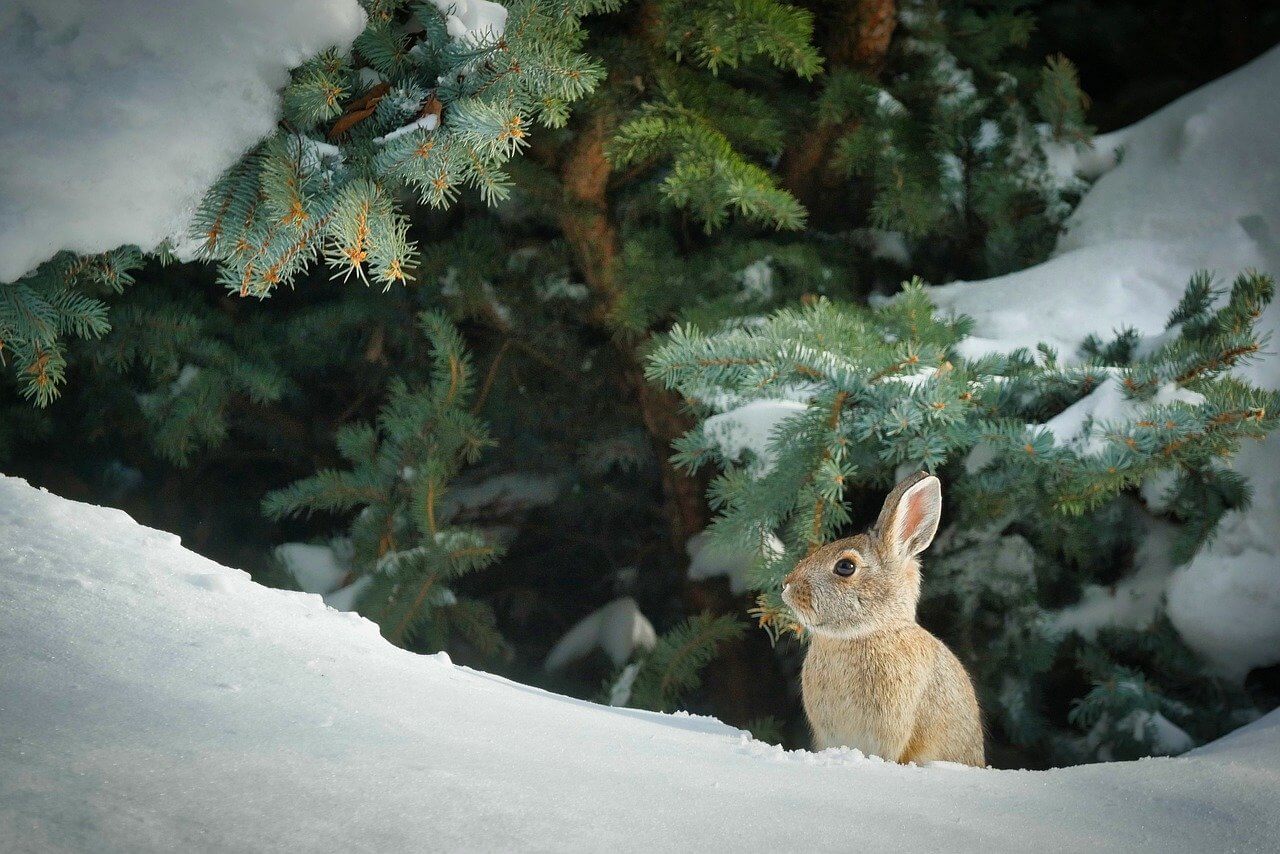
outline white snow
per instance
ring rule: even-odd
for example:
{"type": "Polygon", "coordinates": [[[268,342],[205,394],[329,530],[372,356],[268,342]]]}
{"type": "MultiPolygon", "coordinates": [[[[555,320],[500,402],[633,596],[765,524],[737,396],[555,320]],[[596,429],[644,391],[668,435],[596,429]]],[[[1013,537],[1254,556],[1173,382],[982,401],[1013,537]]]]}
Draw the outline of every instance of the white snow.
{"type": "Polygon", "coordinates": [[[280,94],[291,68],[330,46],[346,49],[363,28],[365,17],[355,0],[212,0],[10,0],[0,6],[0,147],[0,281],[13,281],[62,249],[92,254],[130,243],[150,250],[167,238],[183,236],[196,204],[213,181],[247,149],[273,131],[280,114],[280,94]]]}
{"type": "Polygon", "coordinates": [[[1126,716],[1118,724],[1131,726],[1135,737],[1140,740],[1150,735],[1155,749],[1164,755],[1175,755],[1186,751],[1196,744],[1194,740],[1183,730],[1160,713],[1137,710],[1126,716]]]}
{"type": "Polygon", "coordinates": [[[509,517],[518,515],[531,509],[552,504],[566,488],[566,478],[561,475],[523,471],[495,475],[476,482],[460,482],[449,487],[441,501],[440,516],[443,521],[456,522],[482,517],[509,517]]]}
{"type": "Polygon", "coordinates": [[[643,615],[634,599],[624,596],[614,600],[589,614],[577,623],[557,641],[547,656],[544,667],[549,670],[558,670],[598,648],[605,652],[615,666],[621,666],[627,662],[635,651],[652,649],[656,642],[656,633],[650,621],[643,615]]]}
{"type": "Polygon", "coordinates": [[[1055,445],[1069,447],[1083,455],[1100,455],[1107,447],[1107,427],[1112,423],[1126,423],[1136,419],[1153,405],[1168,405],[1178,401],[1195,406],[1205,403],[1203,395],[1167,382],[1159,388],[1148,402],[1128,397],[1124,390],[1119,372],[1112,370],[1092,392],[1074,403],[1042,425],[1028,425],[1033,429],[1047,429],[1053,434],[1055,445]]]}
{"type": "Polygon", "coordinates": [[[1122,132],[1097,136],[1088,145],[1077,142],[1061,142],[1053,139],[1048,125],[1038,126],[1041,136],[1041,149],[1045,155],[1049,171],[1056,186],[1065,186],[1081,179],[1092,181],[1114,167],[1118,160],[1122,132]]]}
{"type": "Polygon", "coordinates": [[[738,280],[741,287],[735,298],[737,302],[759,303],[768,301],[773,298],[774,292],[772,258],[767,256],[753,262],[738,273],[738,280]]]}
{"type": "Polygon", "coordinates": [[[756,850],[1026,851],[1029,841],[1046,850],[1196,851],[1271,849],[1280,832],[1280,712],[1184,756],[1038,772],[892,765],[843,748],[816,754],[772,747],[711,719],[602,707],[393,648],[366,619],[330,610],[314,595],[268,589],[183,549],[175,537],[140,527],[121,512],[69,502],[7,478],[0,482],[0,847],[13,852],[224,850],[330,851],[342,850],[756,850]]]}
{"type": "MultiPolygon", "coordinates": [[[[344,584],[354,573],[352,542],[348,538],[337,537],[327,544],[286,543],[276,547],[274,554],[302,591],[320,595],[328,606],[340,611],[355,611],[360,596],[373,580],[371,576],[361,575],[344,584]]],[[[442,588],[442,592],[450,592],[442,588]]]]}
{"type": "Polygon", "coordinates": [[[342,562],[333,547],[328,545],[297,543],[286,543],[275,548],[275,554],[303,591],[323,595],[335,590],[348,573],[349,567],[342,562]]]}
{"type": "Polygon", "coordinates": [[[719,446],[721,454],[727,459],[739,459],[749,452],[753,458],[751,463],[752,471],[758,475],[762,475],[772,469],[775,461],[769,446],[775,429],[781,421],[805,411],[807,405],[801,401],[782,399],[759,399],[707,418],[703,426],[704,435],[719,446]]]}
{"type": "Polygon", "coordinates": [[[892,374],[881,378],[876,382],[901,384],[913,389],[918,388],[926,383],[938,373],[937,367],[925,366],[912,373],[906,373],[892,374]]]}
{"type": "Polygon", "coordinates": [[[1149,519],[1134,559],[1135,571],[1112,586],[1087,585],[1078,602],[1053,614],[1050,625],[1061,631],[1075,631],[1085,638],[1093,639],[1101,628],[1114,626],[1141,630],[1147,628],[1159,613],[1173,568],[1170,555],[1178,531],[1172,524],[1160,519],[1149,519]]]}
{"type": "Polygon", "coordinates": [[[905,236],[902,232],[872,228],[863,228],[850,231],[850,238],[856,247],[868,253],[874,258],[888,260],[903,266],[910,264],[910,253],[905,236]]]}
{"type": "MultiPolygon", "coordinates": [[[[969,315],[977,321],[974,336],[961,343],[962,356],[974,356],[1047,342],[1072,358],[1085,336],[1093,332],[1105,338],[1122,325],[1130,325],[1143,335],[1158,336],[1195,270],[1212,269],[1224,283],[1248,267],[1280,275],[1280,111],[1280,49],[1274,49],[1243,68],[1180,99],[1141,122],[1103,138],[1095,157],[1072,155],[1081,170],[1097,172],[1122,148],[1124,157],[1087,192],[1050,260],[1033,268],[981,282],[953,284],[932,289],[931,296],[939,306],[969,315]]],[[[1280,516],[1280,435],[1245,447],[1233,463],[1249,476],[1256,496],[1250,510],[1225,517],[1212,544],[1172,574],[1167,584],[1168,614],[1181,636],[1225,677],[1240,678],[1251,668],[1280,662],[1280,516]]],[[[1280,359],[1273,352],[1241,373],[1266,387],[1280,387],[1280,359]]],[[[1272,304],[1260,320],[1263,333],[1280,331],[1280,305],[1272,304]]]]}
{"type": "Polygon", "coordinates": [[[373,583],[373,577],[369,575],[362,575],[349,584],[336,589],[323,595],[323,602],[329,607],[337,611],[346,612],[355,612],[359,599],[367,587],[373,583]]]}
{"type": "Polygon", "coordinates": [[[697,581],[723,576],[728,578],[731,590],[735,594],[745,593],[751,586],[749,572],[754,556],[749,550],[730,548],[714,540],[709,532],[703,531],[691,536],[686,544],[686,552],[689,558],[687,575],[690,580],[697,581]]]}
{"type": "Polygon", "coordinates": [[[432,4],[445,15],[447,33],[452,38],[474,45],[478,45],[490,39],[495,39],[504,33],[508,12],[504,6],[490,0],[431,0],[432,4]]]}
{"type": "Polygon", "coordinates": [[[717,541],[708,529],[691,536],[686,544],[686,552],[689,558],[687,573],[688,579],[696,581],[723,576],[728,578],[731,591],[736,595],[744,593],[753,586],[752,569],[759,562],[780,559],[786,547],[775,534],[769,533],[765,536],[759,550],[744,549],[717,541]]]}
{"type": "Polygon", "coordinates": [[[374,142],[378,144],[384,144],[414,131],[418,130],[433,131],[439,126],[439,117],[433,113],[428,115],[396,129],[382,136],[374,138],[374,142]]]}

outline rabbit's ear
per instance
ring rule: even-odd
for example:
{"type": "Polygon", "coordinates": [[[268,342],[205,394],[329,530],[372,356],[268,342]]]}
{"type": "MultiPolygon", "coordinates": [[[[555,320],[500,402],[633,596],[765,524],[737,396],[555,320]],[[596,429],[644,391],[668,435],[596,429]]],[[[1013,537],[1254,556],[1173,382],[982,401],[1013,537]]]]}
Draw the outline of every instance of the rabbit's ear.
{"type": "Polygon", "coordinates": [[[917,472],[897,485],[887,498],[876,525],[882,545],[894,554],[911,557],[924,551],[931,543],[938,527],[942,505],[941,486],[938,478],[925,472],[917,472]]]}

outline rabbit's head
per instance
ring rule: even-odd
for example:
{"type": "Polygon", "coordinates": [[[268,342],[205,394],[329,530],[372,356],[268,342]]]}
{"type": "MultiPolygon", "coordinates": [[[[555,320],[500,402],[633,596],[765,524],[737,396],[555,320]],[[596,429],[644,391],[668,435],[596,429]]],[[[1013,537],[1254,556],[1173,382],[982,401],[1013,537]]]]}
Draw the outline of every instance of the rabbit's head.
{"type": "Polygon", "coordinates": [[[937,530],[941,509],[941,487],[938,478],[920,471],[898,484],[887,498],[875,526],[868,532],[827,544],[801,560],[785,580],[781,596],[804,627],[817,634],[845,638],[859,637],[896,623],[913,622],[920,593],[920,569],[916,557],[929,546],[937,530]]]}

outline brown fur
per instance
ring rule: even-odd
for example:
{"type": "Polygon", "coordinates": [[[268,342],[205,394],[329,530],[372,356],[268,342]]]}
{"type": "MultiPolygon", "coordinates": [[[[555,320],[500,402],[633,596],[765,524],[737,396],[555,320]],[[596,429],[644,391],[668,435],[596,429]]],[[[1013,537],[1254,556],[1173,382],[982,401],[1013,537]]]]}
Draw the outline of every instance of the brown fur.
{"type": "Polygon", "coordinates": [[[984,764],[982,728],[976,697],[967,671],[946,646],[914,621],[920,590],[920,568],[915,556],[929,545],[936,529],[941,497],[937,479],[920,473],[902,482],[890,495],[873,531],[823,546],[803,560],[788,577],[782,595],[812,636],[802,675],[803,700],[817,749],[845,745],[898,762],[950,761],[979,766],[984,764]],[[836,575],[832,569],[841,558],[852,561],[858,568],[849,578],[836,575]]]}

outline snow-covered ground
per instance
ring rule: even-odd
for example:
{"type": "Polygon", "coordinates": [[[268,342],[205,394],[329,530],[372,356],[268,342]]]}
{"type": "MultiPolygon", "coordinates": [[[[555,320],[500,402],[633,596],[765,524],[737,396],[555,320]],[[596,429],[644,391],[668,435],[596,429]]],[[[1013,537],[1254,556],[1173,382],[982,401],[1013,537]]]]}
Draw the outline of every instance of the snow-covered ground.
{"type": "Polygon", "coordinates": [[[182,548],[175,536],[140,527],[119,511],[73,503],[6,477],[0,480],[0,846],[4,852],[210,850],[839,850],[960,851],[1101,849],[1135,851],[1274,850],[1280,828],[1280,712],[1188,756],[1037,772],[895,766],[848,751],[784,752],[710,719],[609,708],[567,698],[392,647],[369,621],[327,608],[317,595],[269,589],[182,548]]]}
{"type": "Polygon", "coordinates": [[[0,147],[0,282],[13,281],[62,248],[90,254],[134,243],[149,251],[166,238],[183,236],[194,208],[214,180],[246,150],[272,132],[280,115],[280,89],[287,83],[290,69],[330,46],[346,49],[364,26],[365,17],[356,0],[52,0],[7,0],[0,5],[0,147]]]}

